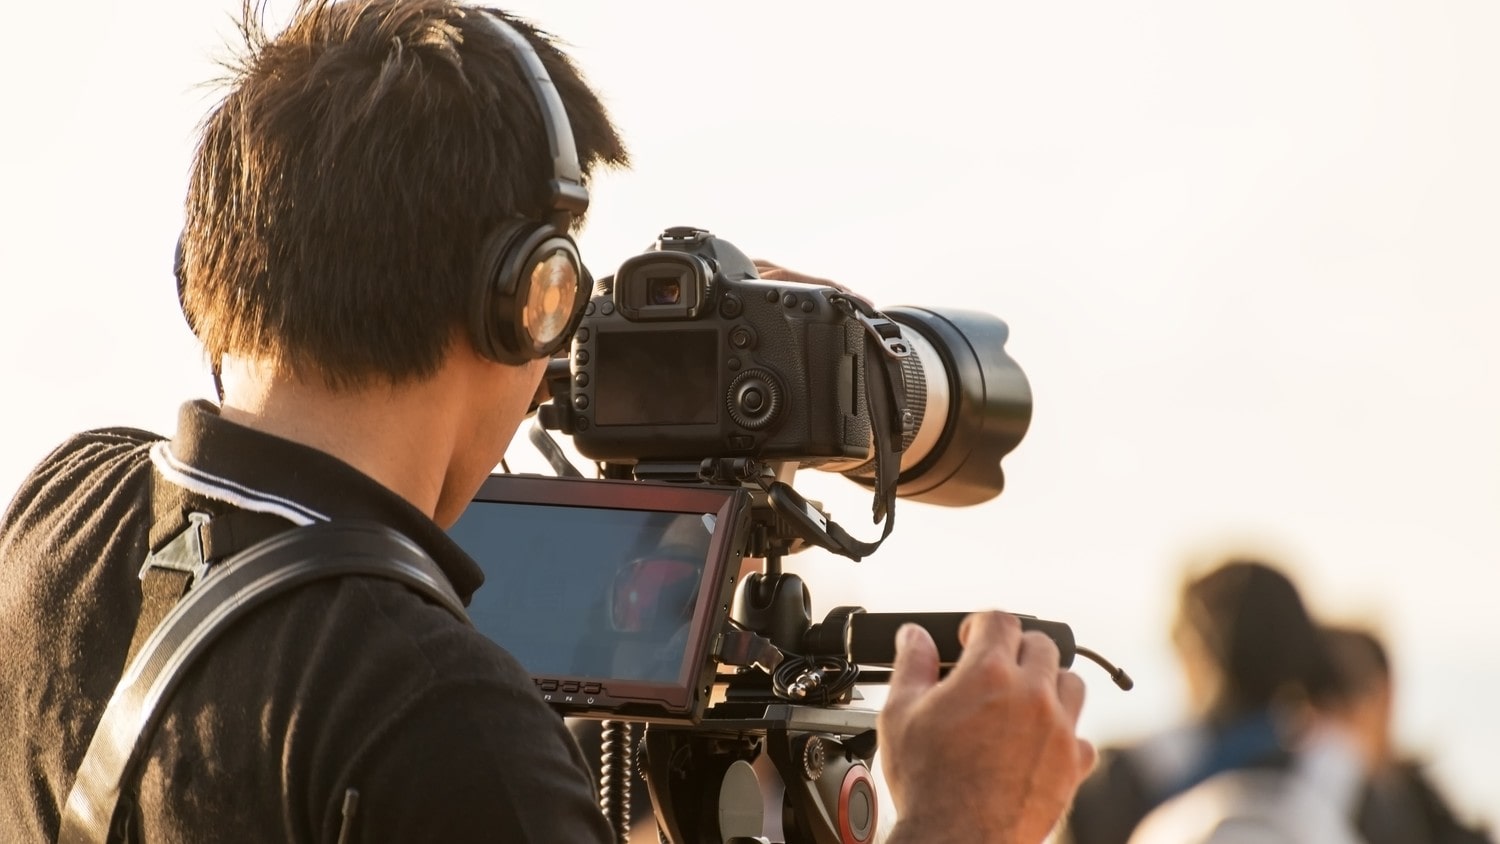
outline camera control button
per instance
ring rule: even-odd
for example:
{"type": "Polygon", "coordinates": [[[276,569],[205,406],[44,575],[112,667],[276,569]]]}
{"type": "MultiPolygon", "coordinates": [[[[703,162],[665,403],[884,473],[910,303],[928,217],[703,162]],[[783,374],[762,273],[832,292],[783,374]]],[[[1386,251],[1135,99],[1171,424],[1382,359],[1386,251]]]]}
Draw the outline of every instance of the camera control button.
{"type": "Polygon", "coordinates": [[[576,341],[580,343],[586,343],[590,338],[590,330],[586,327],[581,327],[576,330],[575,337],[576,341]]]}
{"type": "Polygon", "coordinates": [[[596,307],[594,301],[590,301],[585,305],[584,312],[586,316],[590,316],[594,315],[596,311],[596,307]]]}
{"type": "Polygon", "coordinates": [[[600,306],[600,313],[606,316],[613,314],[615,307],[613,303],[609,301],[605,301],[600,306]]]}
{"type": "Polygon", "coordinates": [[[791,293],[786,293],[781,300],[784,307],[789,308],[796,307],[798,300],[795,294],[791,293]]]}
{"type": "Polygon", "coordinates": [[[804,300],[801,304],[801,310],[806,313],[811,313],[814,311],[815,307],[814,303],[810,300],[804,300]]]}
{"type": "Polygon", "coordinates": [[[728,411],[733,421],[743,428],[757,431],[766,427],[779,418],[783,403],[782,389],[778,380],[768,371],[751,369],[743,372],[736,376],[731,383],[728,398],[728,411]]]}
{"type": "Polygon", "coordinates": [[[574,361],[576,365],[583,366],[588,364],[590,359],[589,351],[585,350],[577,350],[574,355],[574,361]]]}
{"type": "Polygon", "coordinates": [[[767,303],[776,303],[780,297],[779,292],[773,289],[765,292],[764,296],[767,303]]]}
{"type": "Polygon", "coordinates": [[[579,372],[574,374],[573,379],[574,386],[581,388],[587,387],[590,382],[589,376],[587,372],[579,372]]]}
{"type": "Polygon", "coordinates": [[[743,350],[751,348],[755,345],[755,334],[753,330],[745,326],[737,326],[729,333],[729,344],[735,348],[743,350]]]}
{"type": "Polygon", "coordinates": [[[742,363],[738,357],[731,357],[727,359],[726,364],[727,368],[731,371],[737,371],[741,368],[742,363]]]}
{"type": "Polygon", "coordinates": [[[573,404],[576,410],[586,410],[589,406],[589,398],[585,395],[578,395],[573,398],[573,404]]]}
{"type": "Polygon", "coordinates": [[[741,315],[743,311],[743,304],[738,297],[731,294],[725,296],[722,300],[719,307],[720,315],[726,319],[734,319],[741,315]]]}

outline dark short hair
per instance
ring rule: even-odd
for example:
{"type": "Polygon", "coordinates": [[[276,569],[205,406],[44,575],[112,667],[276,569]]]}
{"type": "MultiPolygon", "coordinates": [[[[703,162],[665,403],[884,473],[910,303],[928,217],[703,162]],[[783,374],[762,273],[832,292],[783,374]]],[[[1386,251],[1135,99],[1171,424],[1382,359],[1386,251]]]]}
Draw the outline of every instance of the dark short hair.
{"type": "Polygon", "coordinates": [[[1226,722],[1265,709],[1291,695],[1316,702],[1338,692],[1338,678],[1327,650],[1325,638],[1306,608],[1297,587],[1285,573],[1267,563],[1254,560],[1231,560],[1184,584],[1180,600],[1180,621],[1202,642],[1221,679],[1219,698],[1210,704],[1209,718],[1226,722]]]}
{"type": "Polygon", "coordinates": [[[627,153],[600,100],[550,36],[511,16],[443,0],[301,0],[286,28],[271,38],[262,23],[265,10],[245,0],[241,27],[246,49],[231,65],[231,90],[208,117],[192,168],[182,243],[184,309],[211,358],[233,355],[262,358],[279,368],[338,387],[409,380],[432,374],[468,319],[481,244],[488,233],[514,217],[544,219],[553,169],[540,109],[513,53],[483,13],[500,14],[533,44],[564,102],[585,176],[598,164],[625,165],[627,153]]]}
{"type": "Polygon", "coordinates": [[[1349,626],[1330,626],[1324,629],[1325,640],[1343,685],[1352,696],[1366,693],[1389,684],[1392,678],[1390,659],[1384,643],[1374,631],[1365,628],[1349,626]]]}

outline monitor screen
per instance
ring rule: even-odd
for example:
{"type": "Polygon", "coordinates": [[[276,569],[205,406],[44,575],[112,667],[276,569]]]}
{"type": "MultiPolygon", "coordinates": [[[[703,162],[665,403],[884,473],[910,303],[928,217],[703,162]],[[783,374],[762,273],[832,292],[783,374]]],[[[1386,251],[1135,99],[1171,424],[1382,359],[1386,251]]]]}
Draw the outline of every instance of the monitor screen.
{"type": "Polygon", "coordinates": [[[485,571],[485,581],[467,608],[476,628],[510,652],[530,672],[549,701],[588,711],[647,706],[677,715],[700,711],[697,691],[705,666],[711,666],[710,641],[724,622],[724,590],[739,572],[735,525],[749,497],[737,488],[493,475],[449,532],[485,571]]]}

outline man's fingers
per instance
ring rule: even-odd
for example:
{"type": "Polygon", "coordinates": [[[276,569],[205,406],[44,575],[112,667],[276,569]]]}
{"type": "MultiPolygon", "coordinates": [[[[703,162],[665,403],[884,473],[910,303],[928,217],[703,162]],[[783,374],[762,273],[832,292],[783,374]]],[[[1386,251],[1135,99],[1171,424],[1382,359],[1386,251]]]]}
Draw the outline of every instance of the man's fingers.
{"type": "Polygon", "coordinates": [[[753,263],[760,278],[768,280],[790,281],[831,287],[848,293],[848,288],[840,283],[788,269],[773,262],[762,259],[753,259],[753,263]]]}
{"type": "Polygon", "coordinates": [[[961,664],[965,655],[998,649],[1013,657],[1018,654],[1023,631],[1019,619],[1008,613],[997,611],[984,611],[968,614],[959,625],[958,638],[963,651],[960,657],[961,664]]]}
{"type": "Polygon", "coordinates": [[[1061,656],[1057,643],[1044,633],[1035,630],[1024,632],[1020,643],[1017,661],[1024,669],[1039,671],[1044,676],[1051,678],[1056,676],[1060,671],[1061,656]]]}
{"type": "Polygon", "coordinates": [[[1081,764],[1080,770],[1085,777],[1094,770],[1098,760],[1098,752],[1093,743],[1086,739],[1082,738],[1077,738],[1081,764]]]}
{"type": "Polygon", "coordinates": [[[930,633],[918,625],[909,623],[901,626],[896,633],[896,654],[888,686],[888,694],[883,708],[894,715],[902,712],[939,681],[939,653],[930,633]]]}
{"type": "Polygon", "coordinates": [[[1058,696],[1072,723],[1075,727],[1080,716],[1086,692],[1083,680],[1076,674],[1070,671],[1059,672],[1057,682],[1058,696]]]}

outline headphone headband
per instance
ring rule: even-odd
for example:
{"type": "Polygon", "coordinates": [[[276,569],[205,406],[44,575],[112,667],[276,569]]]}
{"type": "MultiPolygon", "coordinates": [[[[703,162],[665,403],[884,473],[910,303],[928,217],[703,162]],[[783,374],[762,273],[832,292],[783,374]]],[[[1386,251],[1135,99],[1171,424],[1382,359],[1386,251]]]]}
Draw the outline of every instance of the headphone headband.
{"type": "Polygon", "coordinates": [[[480,13],[507,42],[515,53],[523,71],[522,75],[531,89],[547,133],[554,174],[549,184],[551,206],[554,212],[554,224],[566,229],[572,218],[583,215],[589,204],[589,195],[583,183],[572,130],[562,99],[536,51],[525,37],[498,14],[485,10],[480,13]]]}

